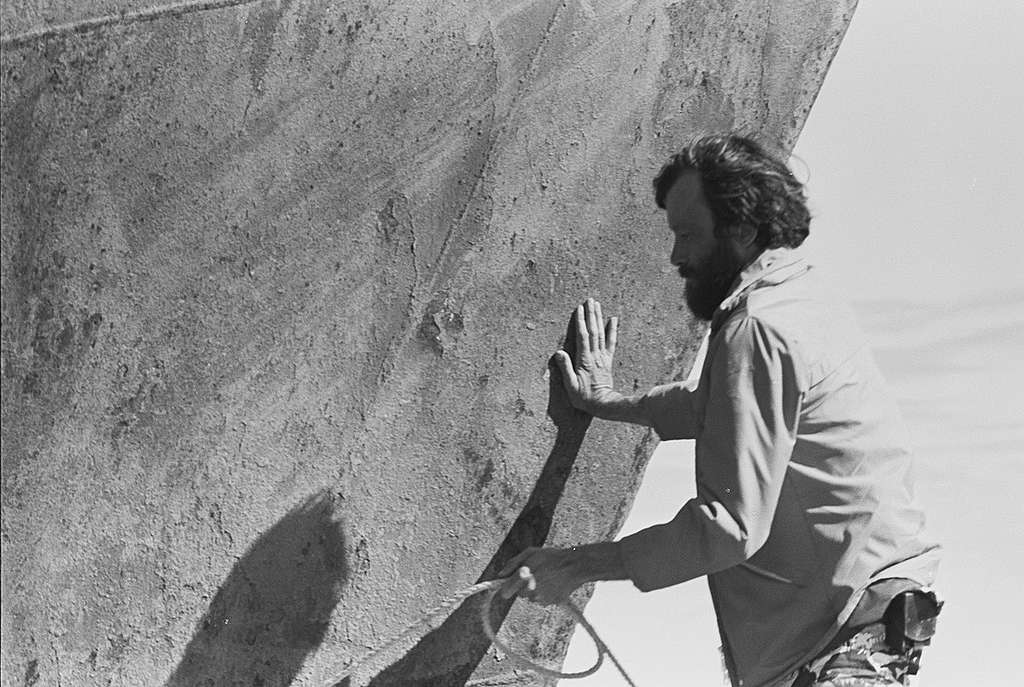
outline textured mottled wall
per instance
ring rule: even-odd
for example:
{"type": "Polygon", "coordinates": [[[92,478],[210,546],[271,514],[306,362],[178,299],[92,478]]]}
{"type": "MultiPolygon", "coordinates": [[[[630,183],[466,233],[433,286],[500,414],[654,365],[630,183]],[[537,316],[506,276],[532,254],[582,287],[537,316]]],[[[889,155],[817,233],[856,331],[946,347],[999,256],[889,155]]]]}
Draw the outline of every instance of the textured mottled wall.
{"type": "MultiPolygon", "coordinates": [[[[492,574],[511,553],[532,542],[571,543],[611,537],[620,525],[652,446],[642,431],[549,410],[548,355],[560,344],[574,303],[591,294],[622,317],[620,385],[642,387],[679,373],[692,357],[696,333],[667,260],[669,235],[650,198],[650,177],[676,142],[698,130],[738,127],[791,147],[852,12],[853,1],[376,1],[281,0],[165,11],[142,2],[10,2],[2,9],[3,685],[313,684],[401,628],[452,590],[492,574]]],[[[488,648],[470,604],[409,650],[376,657],[374,684],[534,684],[488,648]]],[[[564,619],[518,603],[503,624],[535,656],[560,661],[572,628],[564,619]]]]}

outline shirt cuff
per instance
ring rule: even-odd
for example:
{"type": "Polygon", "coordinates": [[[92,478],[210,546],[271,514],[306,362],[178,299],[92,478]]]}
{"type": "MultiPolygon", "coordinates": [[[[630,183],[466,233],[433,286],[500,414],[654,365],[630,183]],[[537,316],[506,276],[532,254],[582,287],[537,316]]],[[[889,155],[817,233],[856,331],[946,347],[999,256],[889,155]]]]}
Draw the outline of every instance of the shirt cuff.
{"type": "Polygon", "coordinates": [[[621,559],[626,572],[636,588],[644,592],[656,590],[686,581],[686,577],[679,575],[683,567],[677,559],[680,551],[676,534],[672,523],[666,523],[647,528],[619,540],[621,559]]]}
{"type": "Polygon", "coordinates": [[[694,414],[692,397],[693,391],[685,382],[680,381],[654,387],[643,396],[641,401],[654,430],[662,440],[688,439],[695,438],[697,429],[694,414]]]}

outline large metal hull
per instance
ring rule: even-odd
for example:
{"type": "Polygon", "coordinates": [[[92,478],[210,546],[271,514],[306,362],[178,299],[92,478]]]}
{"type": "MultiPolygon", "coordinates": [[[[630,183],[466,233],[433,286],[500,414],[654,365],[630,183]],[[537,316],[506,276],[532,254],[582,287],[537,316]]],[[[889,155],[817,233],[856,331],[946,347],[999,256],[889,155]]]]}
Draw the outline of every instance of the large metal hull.
{"type": "MultiPolygon", "coordinates": [[[[681,286],[667,261],[671,238],[651,199],[650,178],[675,145],[698,130],[739,129],[791,147],[852,13],[854,2],[368,1],[207,2],[170,7],[115,1],[76,3],[5,2],[2,17],[3,685],[318,685],[455,590],[492,575],[509,556],[528,544],[567,544],[614,537],[633,496],[653,443],[640,429],[587,421],[550,403],[547,358],[562,342],[573,305],[590,294],[621,316],[619,384],[638,388],[678,375],[692,358],[699,332],[682,305],[681,286]]],[[[375,684],[539,684],[488,648],[471,601],[421,642],[375,657],[375,684]]],[[[559,663],[573,627],[565,617],[516,604],[502,630],[537,659],[559,663]]]]}

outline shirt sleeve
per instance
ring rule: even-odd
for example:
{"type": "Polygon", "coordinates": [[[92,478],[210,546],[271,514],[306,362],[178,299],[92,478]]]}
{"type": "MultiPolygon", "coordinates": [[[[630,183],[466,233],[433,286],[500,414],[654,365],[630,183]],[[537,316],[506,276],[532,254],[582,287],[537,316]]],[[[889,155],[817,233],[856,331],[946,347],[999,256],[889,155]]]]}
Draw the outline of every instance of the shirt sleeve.
{"type": "Polygon", "coordinates": [[[697,424],[693,399],[693,389],[687,381],[681,381],[654,387],[644,395],[642,401],[654,430],[662,440],[691,439],[696,438],[697,424]]]}
{"type": "Polygon", "coordinates": [[[686,503],[672,521],[648,528],[620,540],[622,559],[635,586],[644,591],[661,588],[731,567],[752,557],[767,540],[789,459],[795,442],[803,394],[802,371],[789,345],[777,331],[753,317],[738,317],[724,325],[708,378],[708,399],[703,422],[697,433],[697,496],[686,503]]]}

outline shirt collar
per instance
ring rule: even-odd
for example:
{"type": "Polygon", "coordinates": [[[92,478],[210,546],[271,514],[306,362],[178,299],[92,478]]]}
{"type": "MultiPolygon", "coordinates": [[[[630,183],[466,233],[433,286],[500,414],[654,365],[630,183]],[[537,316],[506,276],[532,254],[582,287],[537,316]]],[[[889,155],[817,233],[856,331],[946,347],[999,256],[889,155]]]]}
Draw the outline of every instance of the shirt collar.
{"type": "Polygon", "coordinates": [[[810,268],[804,257],[797,249],[787,248],[765,249],[741,271],[728,295],[721,303],[715,315],[715,320],[721,320],[742,303],[749,290],[757,284],[778,284],[810,268]]]}

